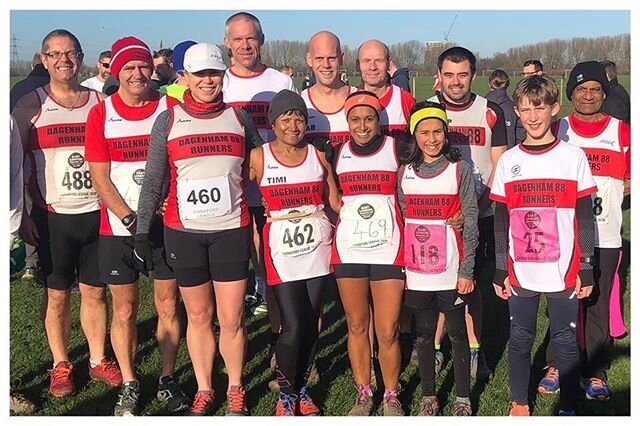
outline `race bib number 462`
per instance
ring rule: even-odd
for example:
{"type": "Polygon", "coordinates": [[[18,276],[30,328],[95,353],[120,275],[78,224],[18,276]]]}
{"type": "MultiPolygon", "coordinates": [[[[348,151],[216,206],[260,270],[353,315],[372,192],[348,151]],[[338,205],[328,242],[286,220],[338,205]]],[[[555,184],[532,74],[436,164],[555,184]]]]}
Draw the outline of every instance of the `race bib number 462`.
{"type": "Polygon", "coordinates": [[[282,255],[292,257],[298,256],[313,252],[321,244],[320,225],[320,221],[316,218],[303,218],[305,219],[291,220],[279,222],[280,228],[278,240],[278,249],[282,255]]]}
{"type": "Polygon", "coordinates": [[[177,190],[180,218],[183,220],[193,220],[208,219],[225,215],[231,212],[231,199],[228,175],[202,179],[185,179],[177,181],[177,190]]]}

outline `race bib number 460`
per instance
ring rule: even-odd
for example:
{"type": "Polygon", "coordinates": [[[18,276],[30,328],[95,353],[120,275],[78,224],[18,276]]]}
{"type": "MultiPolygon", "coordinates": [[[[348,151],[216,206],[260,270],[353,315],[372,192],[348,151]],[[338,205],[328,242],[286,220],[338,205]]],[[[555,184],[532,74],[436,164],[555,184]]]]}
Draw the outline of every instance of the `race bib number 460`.
{"type": "Polygon", "coordinates": [[[383,196],[378,197],[369,197],[365,200],[359,201],[355,200],[344,205],[341,211],[341,221],[346,233],[348,240],[348,246],[352,248],[372,248],[391,243],[393,228],[393,219],[388,199],[383,196]]]}
{"type": "Polygon", "coordinates": [[[231,212],[231,200],[229,182],[228,176],[220,176],[204,179],[178,180],[177,189],[180,217],[183,220],[191,220],[208,219],[225,215],[231,212]]]}
{"type": "Polygon", "coordinates": [[[557,261],[560,257],[560,248],[558,228],[557,213],[555,209],[519,209],[511,211],[510,216],[510,220],[511,236],[513,241],[515,260],[519,262],[524,262],[547,263],[557,261]]]}

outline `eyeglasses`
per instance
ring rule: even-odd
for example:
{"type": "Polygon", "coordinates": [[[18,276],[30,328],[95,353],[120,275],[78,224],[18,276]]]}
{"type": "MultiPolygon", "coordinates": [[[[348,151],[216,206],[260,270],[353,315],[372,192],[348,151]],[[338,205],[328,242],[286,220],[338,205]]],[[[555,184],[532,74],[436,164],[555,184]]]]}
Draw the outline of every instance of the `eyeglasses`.
{"type": "Polygon", "coordinates": [[[56,60],[60,59],[63,55],[65,55],[70,59],[75,59],[81,57],[84,53],[79,51],[73,50],[69,50],[71,51],[61,52],[57,51],[42,53],[51,59],[56,60]]]}
{"type": "Polygon", "coordinates": [[[101,66],[107,69],[110,67],[110,63],[107,63],[99,62],[101,66]]]}

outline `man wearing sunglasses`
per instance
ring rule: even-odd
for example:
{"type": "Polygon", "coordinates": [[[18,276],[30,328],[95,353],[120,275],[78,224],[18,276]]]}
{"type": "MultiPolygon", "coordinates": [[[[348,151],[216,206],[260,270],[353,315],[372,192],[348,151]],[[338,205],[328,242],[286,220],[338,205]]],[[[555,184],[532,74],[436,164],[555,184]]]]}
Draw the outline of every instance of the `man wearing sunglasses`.
{"type": "Polygon", "coordinates": [[[97,70],[98,72],[95,76],[83,81],[81,85],[99,92],[102,92],[105,83],[108,77],[111,75],[109,66],[111,61],[111,51],[107,50],[100,53],[98,60],[96,63],[97,70]]]}

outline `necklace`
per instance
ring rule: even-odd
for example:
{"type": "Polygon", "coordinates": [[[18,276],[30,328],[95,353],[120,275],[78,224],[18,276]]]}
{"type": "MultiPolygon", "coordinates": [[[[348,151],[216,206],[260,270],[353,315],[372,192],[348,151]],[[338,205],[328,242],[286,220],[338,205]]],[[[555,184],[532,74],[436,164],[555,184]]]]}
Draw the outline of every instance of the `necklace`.
{"type": "Polygon", "coordinates": [[[54,96],[52,90],[49,94],[57,103],[65,108],[69,111],[73,111],[80,100],[82,91],[78,89],[78,94],[74,103],[70,106],[65,105],[65,104],[60,101],[54,96]]]}

